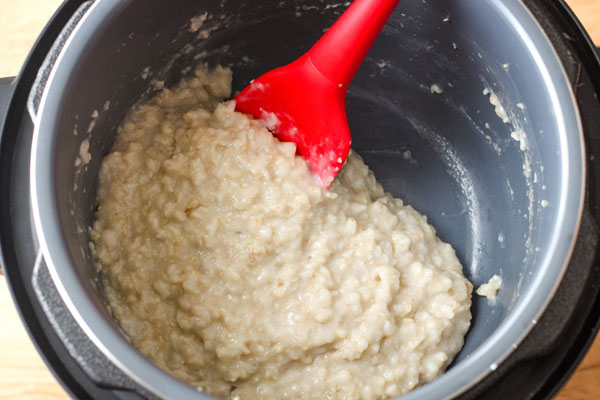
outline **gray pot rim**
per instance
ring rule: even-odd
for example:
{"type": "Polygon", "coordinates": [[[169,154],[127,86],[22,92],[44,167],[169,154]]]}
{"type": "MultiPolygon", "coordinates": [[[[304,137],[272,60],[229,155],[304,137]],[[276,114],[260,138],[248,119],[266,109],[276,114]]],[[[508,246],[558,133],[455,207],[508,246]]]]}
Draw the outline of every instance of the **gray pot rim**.
{"type": "MultiPolygon", "coordinates": [[[[496,368],[529,333],[555,293],[571,256],[582,216],[585,186],[585,156],[583,130],[574,95],[565,71],[550,41],[530,11],[519,0],[492,0],[493,5],[506,14],[522,34],[522,38],[533,56],[551,94],[555,117],[560,130],[562,179],[560,200],[557,206],[557,223],[552,235],[550,250],[542,257],[540,272],[531,283],[532,290],[525,294],[513,311],[494,333],[472,354],[434,381],[403,396],[405,400],[450,398],[467,390],[496,368]]],[[[97,0],[86,13],[66,42],[50,74],[36,119],[31,154],[31,198],[35,228],[43,254],[53,280],[63,300],[78,323],[99,349],[114,363],[141,386],[164,398],[177,399],[213,398],[198,391],[161,370],[134,348],[105,313],[97,307],[72,269],[69,253],[62,238],[55,197],[46,195],[55,192],[53,170],[53,130],[45,128],[56,126],[60,102],[59,98],[68,83],[68,79],[78,62],[78,56],[96,31],[96,27],[112,14],[118,12],[125,2],[117,0],[97,0]]]]}

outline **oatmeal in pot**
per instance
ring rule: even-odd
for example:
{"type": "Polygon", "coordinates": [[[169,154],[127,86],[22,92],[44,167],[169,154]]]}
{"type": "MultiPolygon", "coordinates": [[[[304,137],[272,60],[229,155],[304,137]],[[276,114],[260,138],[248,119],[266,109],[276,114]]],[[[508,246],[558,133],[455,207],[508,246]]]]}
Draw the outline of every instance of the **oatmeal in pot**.
{"type": "Polygon", "coordinates": [[[97,219],[91,229],[92,247],[98,259],[112,311],[135,346],[166,371],[204,392],[225,398],[254,399],[381,399],[397,396],[439,376],[461,348],[470,322],[471,286],[451,246],[441,241],[425,217],[385,192],[359,156],[352,152],[329,191],[318,185],[292,143],[281,143],[258,121],[234,111],[234,102],[220,102],[230,96],[231,71],[220,67],[211,71],[199,69],[193,78],[170,90],[165,89],[149,101],[133,108],[119,130],[112,152],[104,159],[100,173],[97,219]]]}

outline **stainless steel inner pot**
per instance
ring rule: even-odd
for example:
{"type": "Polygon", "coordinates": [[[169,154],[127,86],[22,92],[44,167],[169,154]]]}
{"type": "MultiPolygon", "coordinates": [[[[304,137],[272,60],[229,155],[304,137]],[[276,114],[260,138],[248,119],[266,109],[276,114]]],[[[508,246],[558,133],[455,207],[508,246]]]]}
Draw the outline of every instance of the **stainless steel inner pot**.
{"type": "MultiPolygon", "coordinates": [[[[388,23],[349,89],[348,110],[354,150],[361,154],[386,189],[428,216],[441,238],[455,246],[467,277],[478,287],[496,273],[505,280],[495,303],[474,295],[472,326],[462,351],[445,374],[404,397],[408,399],[441,399],[462,393],[495,368],[511,353],[534,325],[555,291],[571,254],[582,211],[584,183],[584,155],[582,129],[569,82],[552,45],[533,16],[520,1],[404,0],[388,23]],[[503,109],[493,106],[496,96],[503,109]]],[[[292,61],[309,48],[344,9],[345,3],[318,0],[266,2],[236,0],[208,1],[184,0],[167,4],[160,0],[98,0],[86,4],[56,46],[63,46],[56,61],[51,59],[38,78],[47,81],[41,99],[33,95],[29,109],[36,117],[31,159],[31,196],[35,226],[45,259],[63,300],[90,338],[120,368],[152,393],[171,399],[200,398],[198,392],[160,370],[131,346],[106,308],[89,249],[87,228],[94,219],[96,180],[102,158],[110,149],[118,125],[131,105],[153,93],[153,79],[172,86],[200,63],[228,65],[234,69],[234,89],[239,90],[260,73],[292,61]],[[91,163],[76,166],[81,141],[90,140],[91,163]],[[207,15],[199,30],[190,29],[191,18],[207,15]]]]}

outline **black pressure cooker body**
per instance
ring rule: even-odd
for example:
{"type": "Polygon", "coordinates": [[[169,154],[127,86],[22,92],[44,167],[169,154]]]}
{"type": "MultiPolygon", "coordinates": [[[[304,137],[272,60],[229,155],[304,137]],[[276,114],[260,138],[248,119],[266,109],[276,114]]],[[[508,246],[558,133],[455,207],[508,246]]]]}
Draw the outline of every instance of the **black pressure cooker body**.
{"type": "MultiPolygon", "coordinates": [[[[0,186],[0,244],[2,266],[21,317],[34,343],[48,366],[70,395],[79,399],[155,399],[158,391],[148,389],[148,382],[128,370],[127,363],[116,357],[107,357],[103,344],[92,340],[89,325],[83,324],[71,312],[73,298],[55,284],[57,268],[49,268],[40,248],[34,218],[41,211],[32,203],[31,158],[35,127],[41,104],[55,100],[44,93],[63,49],[79,25],[88,23],[91,8],[101,1],[65,1],[39,38],[17,78],[0,80],[0,186]]],[[[600,264],[597,259],[600,173],[595,157],[600,154],[600,61],[589,38],[563,0],[523,0],[524,4],[544,31],[561,63],[576,101],[587,150],[585,201],[573,251],[567,268],[544,313],[535,319],[533,329],[523,328],[526,336],[515,341],[513,351],[497,363],[492,364],[461,390],[444,396],[465,399],[538,399],[551,397],[572,373],[596,335],[600,322],[600,264]]],[[[232,55],[243,54],[231,37],[248,32],[234,30],[228,35],[214,36],[210,45],[199,57],[193,52],[175,57],[160,46],[184,45],[186,37],[178,34],[180,23],[168,25],[172,41],[164,44],[147,16],[131,12],[131,25],[103,34],[114,52],[132,51],[132,63],[123,65],[123,76],[130,76],[133,70],[144,70],[144,63],[166,66],[162,70],[150,69],[144,74],[163,79],[167,86],[175,84],[194,62],[231,65],[235,74],[234,89],[239,90],[260,71],[291,61],[290,54],[300,53],[323,32],[316,28],[312,38],[294,41],[289,33],[279,45],[285,52],[269,53],[268,49],[254,49],[254,59],[270,58],[272,65],[252,65],[252,59],[240,66],[232,55]],[[111,43],[111,38],[127,36],[135,31],[130,44],[111,43]],[[220,50],[227,47],[229,59],[220,50]]],[[[462,198],[454,198],[456,217],[436,214],[437,209],[447,207],[448,199],[437,196],[438,190],[452,193],[466,188],[442,188],[450,181],[438,180],[427,188],[414,188],[408,180],[394,179],[397,172],[395,157],[401,157],[407,172],[449,167],[434,160],[431,166],[420,150],[419,139],[434,142],[440,138],[426,137],[422,136],[390,143],[388,137],[358,135],[353,138],[355,147],[388,190],[432,217],[440,235],[455,246],[463,263],[469,265],[483,262],[492,250],[480,246],[477,254],[464,251],[480,238],[461,212],[462,198]]],[[[395,67],[385,61],[399,56],[385,53],[398,50],[391,41],[397,38],[392,34],[380,39],[374,56],[366,62],[349,94],[348,111],[352,132],[364,132],[364,120],[377,120],[375,132],[393,129],[388,120],[398,112],[415,114],[428,107],[442,107],[445,100],[431,89],[432,103],[403,101],[385,103],[386,81],[380,77],[395,67]],[[378,84],[374,95],[364,89],[378,84]]],[[[462,17],[450,14],[434,21],[426,19],[435,14],[421,8],[435,8],[439,1],[406,1],[401,4],[393,30],[410,46],[424,50],[409,54],[416,64],[444,62],[426,58],[428,52],[443,44],[461,48],[453,39],[425,42],[415,39],[416,32],[445,29],[444,24],[460,23],[462,17]]],[[[251,34],[266,42],[278,42],[273,30],[300,29],[295,18],[314,18],[314,26],[325,26],[344,9],[343,4],[308,1],[288,3],[292,12],[275,25],[262,24],[251,34]],[[337,10],[326,18],[315,12],[320,8],[337,10]]],[[[119,112],[107,113],[99,123],[114,129],[132,102],[126,99],[119,105],[119,97],[131,99],[152,95],[148,79],[142,77],[131,82],[131,87],[114,86],[110,104],[99,98],[98,108],[109,107],[119,112]]],[[[481,331],[481,324],[490,323],[492,331],[508,311],[495,309],[483,299],[474,298],[474,331],[481,331]]],[[[247,1],[211,2],[204,8],[217,14],[227,8],[238,8],[238,15],[246,13],[258,21],[264,16],[250,7],[247,1]]],[[[76,200],[79,209],[72,219],[93,214],[95,193],[91,190],[75,199],[65,197],[65,204],[76,200]]],[[[433,65],[428,84],[414,87],[416,97],[427,99],[422,92],[431,90],[429,85],[454,81],[437,73],[433,65]]],[[[86,82],[87,93],[92,96],[102,91],[103,79],[93,73],[86,82]]],[[[57,180],[74,172],[63,167],[72,161],[52,160],[58,167],[51,171],[57,180]]],[[[81,110],[79,123],[74,125],[82,134],[89,128],[91,110],[81,110]]],[[[388,78],[407,82],[414,78],[408,68],[399,68],[388,78]]],[[[179,21],[182,3],[164,8],[164,17],[179,21]]],[[[491,83],[481,78],[473,64],[466,62],[460,67],[469,68],[482,88],[491,83]]],[[[481,53],[464,54],[465,60],[495,54],[493,49],[482,49],[481,53]]],[[[111,139],[95,145],[96,154],[106,154],[110,147],[111,139]]],[[[159,12],[161,1],[147,1],[147,13],[159,12]]],[[[488,212],[488,220],[501,225],[504,216],[488,212]]],[[[76,248],[81,238],[69,237],[67,245],[76,248]]],[[[264,2],[267,9],[278,10],[277,2],[264,2]]],[[[499,148],[508,148],[512,143],[496,140],[499,148]]],[[[485,197],[472,200],[484,204],[495,200],[485,197]]],[[[419,130],[413,125],[393,128],[399,130],[419,130]]],[[[515,192],[528,189],[513,182],[515,192]]],[[[470,356],[467,351],[450,368],[470,356]]],[[[518,74],[517,63],[506,67],[518,74]]],[[[445,92],[454,90],[451,84],[442,87],[445,92]]],[[[521,175],[519,162],[505,169],[516,168],[521,175]]],[[[106,14],[105,19],[118,18],[116,14],[106,14]]],[[[515,0],[498,1],[498,3],[519,3],[515,0]]],[[[75,141],[60,146],[77,146],[75,141]]],[[[493,29],[494,20],[485,22],[493,29]]],[[[428,177],[416,175],[422,181],[428,177]]]]}

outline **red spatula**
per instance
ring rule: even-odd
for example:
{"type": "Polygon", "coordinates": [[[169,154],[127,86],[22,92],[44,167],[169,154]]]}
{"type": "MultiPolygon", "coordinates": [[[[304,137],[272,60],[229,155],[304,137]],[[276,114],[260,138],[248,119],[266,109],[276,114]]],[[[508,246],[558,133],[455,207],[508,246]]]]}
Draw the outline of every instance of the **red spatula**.
{"type": "Polygon", "coordinates": [[[309,51],[297,60],[288,65],[269,72],[256,79],[235,98],[237,111],[249,114],[262,121],[280,140],[296,143],[298,153],[306,159],[313,174],[319,178],[324,187],[329,187],[336,175],[343,165],[350,149],[351,139],[346,113],[345,100],[348,86],[373,43],[400,0],[355,0],[335,23],[309,51]]]}

